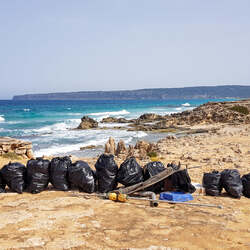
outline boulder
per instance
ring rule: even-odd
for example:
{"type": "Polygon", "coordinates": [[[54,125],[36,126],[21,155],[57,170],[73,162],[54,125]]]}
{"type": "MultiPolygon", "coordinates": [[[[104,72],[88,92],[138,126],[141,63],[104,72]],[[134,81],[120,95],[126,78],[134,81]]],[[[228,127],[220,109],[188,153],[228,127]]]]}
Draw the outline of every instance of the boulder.
{"type": "Polygon", "coordinates": [[[103,118],[101,122],[102,123],[129,123],[130,121],[124,118],[118,118],[110,117],[106,117],[108,118],[103,118]]]}
{"type": "Polygon", "coordinates": [[[127,150],[125,144],[123,140],[120,140],[117,145],[117,148],[115,153],[117,156],[121,154],[127,154],[127,150]]]}
{"type": "Polygon", "coordinates": [[[81,118],[81,122],[79,126],[78,125],[77,129],[86,129],[97,128],[98,126],[98,122],[91,118],[87,116],[85,116],[81,118]]]}
{"type": "Polygon", "coordinates": [[[162,119],[162,116],[157,114],[151,113],[146,113],[142,115],[137,119],[140,120],[153,121],[162,119]]]}
{"type": "Polygon", "coordinates": [[[114,137],[110,137],[108,141],[105,145],[105,152],[106,154],[110,154],[114,155],[116,150],[116,147],[115,142],[113,138],[114,137]]]}

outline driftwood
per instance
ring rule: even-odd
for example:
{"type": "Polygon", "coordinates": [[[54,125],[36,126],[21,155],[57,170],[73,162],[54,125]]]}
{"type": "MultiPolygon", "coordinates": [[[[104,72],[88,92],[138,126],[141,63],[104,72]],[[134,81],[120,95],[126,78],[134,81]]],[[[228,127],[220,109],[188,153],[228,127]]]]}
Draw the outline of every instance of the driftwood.
{"type": "Polygon", "coordinates": [[[143,182],[130,186],[126,187],[122,187],[115,191],[119,192],[117,193],[127,194],[131,194],[138,191],[144,190],[144,189],[153,185],[165,179],[169,176],[177,172],[182,170],[180,164],[178,165],[173,165],[168,167],[163,171],[156,175],[143,182]]]}

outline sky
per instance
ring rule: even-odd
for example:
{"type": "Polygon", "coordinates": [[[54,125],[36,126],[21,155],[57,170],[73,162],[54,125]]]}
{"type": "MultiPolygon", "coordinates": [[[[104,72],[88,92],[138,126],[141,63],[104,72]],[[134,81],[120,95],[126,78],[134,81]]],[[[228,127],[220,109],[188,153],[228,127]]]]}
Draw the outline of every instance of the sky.
{"type": "Polygon", "coordinates": [[[35,93],[99,90],[110,90],[198,86],[206,86],[232,84],[241,85],[250,85],[250,0],[212,0],[206,1],[196,0],[77,0],[0,0],[0,99],[10,99],[13,95],[35,93]]]}

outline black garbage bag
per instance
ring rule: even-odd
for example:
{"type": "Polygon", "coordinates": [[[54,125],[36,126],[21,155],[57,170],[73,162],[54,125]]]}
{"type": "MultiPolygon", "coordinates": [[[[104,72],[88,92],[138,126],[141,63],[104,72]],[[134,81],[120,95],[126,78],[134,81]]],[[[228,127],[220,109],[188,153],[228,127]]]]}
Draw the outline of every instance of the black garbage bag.
{"type": "Polygon", "coordinates": [[[240,198],[242,195],[243,187],[239,172],[238,171],[237,169],[226,169],[221,172],[221,179],[222,187],[225,188],[226,192],[233,197],[238,198],[240,198]]]}
{"type": "Polygon", "coordinates": [[[0,193],[4,193],[5,191],[5,187],[6,185],[3,179],[1,172],[0,173],[0,193]]]}
{"type": "Polygon", "coordinates": [[[144,178],[143,177],[143,171],[141,167],[137,162],[135,158],[136,157],[131,157],[127,159],[121,164],[117,174],[117,181],[122,184],[126,186],[128,186],[136,184],[140,182],[143,182],[144,178]]]}
{"type": "MultiPolygon", "coordinates": [[[[165,166],[160,162],[158,161],[154,161],[156,162],[150,162],[144,166],[143,170],[144,174],[144,180],[146,180],[156,175],[165,170],[165,166]]],[[[163,188],[164,184],[164,181],[161,181],[151,186],[146,189],[147,191],[151,191],[157,193],[161,192],[163,188]]]]}
{"type": "Polygon", "coordinates": [[[96,174],[98,183],[98,191],[102,193],[108,192],[114,190],[117,186],[117,177],[118,167],[114,160],[114,156],[109,154],[102,154],[98,159],[95,165],[96,170],[96,174]]]}
{"type": "Polygon", "coordinates": [[[242,180],[243,188],[243,192],[244,196],[248,197],[249,199],[250,197],[250,172],[249,174],[243,175],[241,179],[242,180]]]}
{"type": "Polygon", "coordinates": [[[26,186],[26,167],[22,164],[17,162],[15,163],[11,163],[10,161],[10,163],[6,165],[1,169],[1,173],[4,181],[8,186],[11,190],[21,194],[24,190],[26,186]]]}
{"type": "Polygon", "coordinates": [[[68,179],[68,169],[72,163],[70,157],[66,156],[67,157],[58,157],[54,158],[51,160],[50,173],[50,181],[54,187],[55,188],[62,191],[66,191],[69,190],[69,184],[70,186],[68,179]]]}
{"type": "Polygon", "coordinates": [[[191,183],[191,179],[189,175],[187,169],[180,171],[173,174],[169,177],[171,179],[172,187],[174,190],[184,192],[192,193],[196,191],[196,189],[191,183]]]}
{"type": "Polygon", "coordinates": [[[28,191],[34,194],[39,193],[47,188],[49,181],[49,173],[50,161],[42,158],[38,158],[30,160],[27,163],[27,191],[28,191]]]}
{"type": "Polygon", "coordinates": [[[90,167],[87,162],[81,161],[76,161],[75,163],[71,164],[71,165],[68,169],[68,178],[70,183],[72,187],[76,187],[80,189],[78,190],[84,192],[89,193],[93,193],[95,190],[95,174],[93,170],[90,167]]]}
{"type": "Polygon", "coordinates": [[[213,171],[212,173],[204,173],[203,178],[203,186],[207,195],[216,196],[220,195],[221,191],[222,191],[221,178],[221,173],[217,171],[213,171]]]}

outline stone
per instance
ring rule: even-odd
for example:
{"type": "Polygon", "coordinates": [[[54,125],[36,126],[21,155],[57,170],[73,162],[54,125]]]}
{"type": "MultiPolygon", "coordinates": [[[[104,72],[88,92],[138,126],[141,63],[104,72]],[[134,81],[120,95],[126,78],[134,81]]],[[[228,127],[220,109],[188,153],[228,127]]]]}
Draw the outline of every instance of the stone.
{"type": "Polygon", "coordinates": [[[19,155],[25,155],[27,151],[27,150],[28,149],[24,148],[20,147],[22,148],[17,148],[15,149],[15,153],[19,155]]]}
{"type": "Polygon", "coordinates": [[[138,118],[138,120],[142,120],[153,121],[162,119],[162,116],[157,114],[151,113],[146,113],[142,115],[138,118]]]}
{"type": "Polygon", "coordinates": [[[102,123],[128,123],[131,121],[124,118],[120,118],[108,117],[107,118],[103,118],[101,122],[102,123]]]}
{"type": "Polygon", "coordinates": [[[88,129],[97,128],[98,126],[98,122],[91,118],[87,116],[85,116],[81,118],[81,122],[79,126],[78,125],[77,129],[88,129]]]}
{"type": "Polygon", "coordinates": [[[11,144],[2,144],[2,148],[4,152],[8,152],[11,148],[11,144]]]}
{"type": "Polygon", "coordinates": [[[105,145],[105,153],[109,154],[113,154],[114,156],[116,149],[115,142],[113,138],[114,137],[110,137],[108,141],[105,145]]]}
{"type": "Polygon", "coordinates": [[[117,145],[116,153],[115,153],[117,156],[121,154],[127,154],[127,150],[125,144],[123,140],[120,140],[117,145]]]}
{"type": "Polygon", "coordinates": [[[35,158],[34,157],[34,155],[32,149],[27,149],[27,150],[26,154],[29,159],[35,158]]]}

